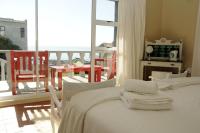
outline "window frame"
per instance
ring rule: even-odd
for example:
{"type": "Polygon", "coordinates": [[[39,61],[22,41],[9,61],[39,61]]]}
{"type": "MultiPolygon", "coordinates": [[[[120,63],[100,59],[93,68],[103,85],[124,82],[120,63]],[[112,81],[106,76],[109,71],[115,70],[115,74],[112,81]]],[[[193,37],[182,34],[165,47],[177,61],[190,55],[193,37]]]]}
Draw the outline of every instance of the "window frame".
{"type": "Polygon", "coordinates": [[[25,38],[25,29],[26,28],[22,27],[20,29],[20,36],[21,38],[25,38]]]}
{"type": "Polygon", "coordinates": [[[99,26],[109,26],[114,27],[114,34],[113,47],[116,47],[117,46],[116,43],[118,28],[117,30],[118,26],[118,18],[119,12],[118,10],[119,0],[106,0],[108,1],[115,2],[115,12],[114,17],[115,15],[114,21],[109,21],[96,19],[97,7],[96,9],[97,5],[97,0],[92,0],[92,9],[91,22],[92,20],[91,25],[91,81],[94,82],[94,72],[95,74],[94,70],[95,60],[96,51],[98,51],[98,47],[96,47],[96,28],[97,24],[99,26]]]}

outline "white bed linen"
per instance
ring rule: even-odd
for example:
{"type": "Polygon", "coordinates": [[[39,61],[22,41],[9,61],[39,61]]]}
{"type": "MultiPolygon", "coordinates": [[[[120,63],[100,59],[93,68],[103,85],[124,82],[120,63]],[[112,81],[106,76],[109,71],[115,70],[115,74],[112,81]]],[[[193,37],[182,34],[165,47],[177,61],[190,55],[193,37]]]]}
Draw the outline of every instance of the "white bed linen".
{"type": "Polygon", "coordinates": [[[121,100],[109,101],[94,107],[88,111],[84,123],[84,133],[200,133],[200,85],[189,86],[180,88],[179,89],[166,91],[168,95],[173,98],[173,107],[171,110],[163,111],[154,111],[132,110],[128,109],[121,100]]]}
{"type": "Polygon", "coordinates": [[[104,88],[96,90],[81,92],[72,97],[72,98],[69,103],[68,101],[63,112],[63,117],[62,115],[61,123],[59,128],[58,133],[81,133],[83,132],[84,124],[84,120],[87,113],[90,109],[99,104],[112,100],[119,100],[120,98],[120,90],[116,88],[112,87],[110,88],[104,88]]]}

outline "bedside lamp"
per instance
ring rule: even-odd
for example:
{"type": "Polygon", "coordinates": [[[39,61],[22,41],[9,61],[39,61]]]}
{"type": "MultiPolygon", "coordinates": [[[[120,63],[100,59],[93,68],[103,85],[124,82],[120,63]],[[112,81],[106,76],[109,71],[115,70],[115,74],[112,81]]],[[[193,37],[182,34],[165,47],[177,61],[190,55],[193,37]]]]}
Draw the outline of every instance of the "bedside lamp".
{"type": "Polygon", "coordinates": [[[147,52],[148,56],[148,60],[150,60],[150,55],[153,51],[153,47],[151,46],[147,46],[145,51],[147,52]]]}

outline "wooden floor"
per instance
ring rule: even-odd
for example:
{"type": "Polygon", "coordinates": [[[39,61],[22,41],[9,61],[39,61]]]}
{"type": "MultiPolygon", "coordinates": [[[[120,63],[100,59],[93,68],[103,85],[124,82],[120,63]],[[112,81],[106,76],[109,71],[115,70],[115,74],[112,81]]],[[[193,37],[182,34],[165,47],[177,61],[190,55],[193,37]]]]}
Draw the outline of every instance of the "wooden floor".
{"type": "Polygon", "coordinates": [[[2,108],[0,108],[0,133],[51,133],[52,131],[50,120],[50,106],[49,102],[38,102],[40,103],[25,104],[8,107],[2,108]]]}

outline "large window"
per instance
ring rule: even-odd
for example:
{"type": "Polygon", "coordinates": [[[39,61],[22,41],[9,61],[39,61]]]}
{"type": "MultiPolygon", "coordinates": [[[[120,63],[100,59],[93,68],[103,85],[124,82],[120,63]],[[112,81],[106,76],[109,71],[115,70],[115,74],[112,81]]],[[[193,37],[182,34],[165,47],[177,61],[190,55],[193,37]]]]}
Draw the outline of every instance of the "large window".
{"type": "MultiPolygon", "coordinates": [[[[115,77],[116,73],[116,53],[115,49],[116,45],[117,29],[118,13],[118,0],[93,0],[92,21],[92,50],[95,51],[93,55],[93,59],[94,61],[93,66],[98,65],[102,65],[103,69],[102,77],[106,77],[103,79],[110,79],[115,77]]],[[[95,74],[95,69],[93,69],[93,74],[95,74]]]]}
{"type": "Polygon", "coordinates": [[[55,0],[57,1],[51,0],[40,0],[39,3],[39,49],[43,50],[44,49],[52,51],[81,51],[90,50],[91,30],[91,0],[55,0]]]}
{"type": "MultiPolygon", "coordinates": [[[[98,74],[98,81],[101,81],[109,79],[109,73],[111,72],[113,60],[113,49],[116,45],[118,6],[118,0],[45,0],[38,1],[38,32],[35,28],[37,24],[35,19],[37,8],[35,8],[35,0],[28,1],[24,0],[19,1],[17,0],[7,0],[1,3],[0,15],[3,19],[3,23],[0,23],[0,35],[5,36],[14,44],[18,46],[18,49],[24,50],[25,52],[31,51],[35,53],[42,51],[47,50],[49,55],[48,59],[49,67],[52,66],[62,66],[71,68],[76,67],[80,67],[84,66],[90,69],[79,69],[76,71],[66,71],[63,75],[62,79],[72,82],[80,82],[97,81],[94,69],[95,69],[95,60],[100,60],[104,62],[96,62],[96,66],[101,66],[100,77],[98,74]],[[38,41],[38,47],[35,45],[38,41]],[[9,10],[12,9],[12,12],[9,10]]],[[[39,92],[44,92],[44,83],[38,82],[40,88],[36,87],[34,83],[33,87],[28,85],[30,83],[19,83],[17,89],[17,94],[28,94],[30,90],[32,93],[39,92]]],[[[34,70],[32,76],[33,77],[41,71],[35,71],[38,67],[33,66],[34,70]]],[[[4,51],[0,51],[2,55],[14,47],[9,48],[4,51]]],[[[49,83],[50,83],[51,75],[49,72],[49,83]]],[[[22,57],[24,61],[29,60],[22,57]]],[[[8,74],[9,69],[4,74],[8,74]]],[[[26,62],[21,64],[30,64],[26,62]]],[[[5,66],[5,69],[10,68],[5,66]]],[[[10,60],[9,59],[7,58],[1,58],[10,60]]],[[[22,68],[26,68],[23,65],[22,68]]]]}
{"type": "Polygon", "coordinates": [[[98,46],[102,44],[103,43],[112,43],[113,46],[116,46],[116,40],[117,30],[118,12],[118,0],[96,0],[96,38],[96,46],[98,46]]]}

